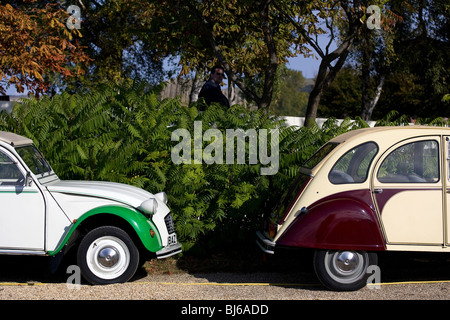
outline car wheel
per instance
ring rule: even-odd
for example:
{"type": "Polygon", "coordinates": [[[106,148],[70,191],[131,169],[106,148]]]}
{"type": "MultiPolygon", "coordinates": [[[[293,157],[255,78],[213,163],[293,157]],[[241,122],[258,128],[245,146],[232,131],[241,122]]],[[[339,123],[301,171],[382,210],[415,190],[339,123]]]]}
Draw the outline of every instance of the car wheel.
{"type": "Polygon", "coordinates": [[[317,250],[314,255],[314,268],[317,276],[324,286],[332,290],[343,291],[350,291],[359,290],[367,284],[367,278],[371,275],[367,273],[368,266],[377,265],[377,257],[376,253],[372,253],[361,251],[352,251],[322,250],[317,250]]]}
{"type": "Polygon", "coordinates": [[[127,233],[120,228],[109,226],[97,228],[91,231],[83,238],[78,249],[77,256],[77,260],[83,276],[86,280],[92,284],[102,284],[122,283],[128,281],[136,272],[139,262],[139,252],[133,241],[127,233]]]}

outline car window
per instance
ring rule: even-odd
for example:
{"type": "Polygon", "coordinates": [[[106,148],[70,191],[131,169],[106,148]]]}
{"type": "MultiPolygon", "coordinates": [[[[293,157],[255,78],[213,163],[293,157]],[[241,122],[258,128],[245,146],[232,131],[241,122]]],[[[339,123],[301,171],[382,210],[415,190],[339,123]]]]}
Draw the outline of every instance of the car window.
{"type": "Polygon", "coordinates": [[[25,182],[24,176],[17,166],[17,164],[7,155],[4,152],[0,151],[0,186],[20,186],[24,185],[24,180],[25,182]]]}
{"type": "Polygon", "coordinates": [[[377,173],[377,177],[380,182],[387,183],[420,183],[439,182],[439,157],[438,142],[434,140],[427,140],[425,141],[418,141],[404,145],[396,149],[385,158],[377,173]]]}
{"type": "Polygon", "coordinates": [[[309,176],[304,174],[300,174],[291,184],[289,188],[287,188],[281,197],[281,201],[279,201],[277,206],[274,210],[272,215],[274,219],[273,222],[279,223],[288,209],[293,204],[296,199],[304,189],[310,180],[309,176]]]}
{"type": "Polygon", "coordinates": [[[369,167],[378,151],[378,146],[373,142],[369,142],[358,146],[345,153],[335,164],[329,174],[329,179],[332,184],[360,183],[367,180],[369,167]]]}
{"type": "Polygon", "coordinates": [[[37,148],[32,145],[27,146],[15,148],[17,152],[25,162],[32,172],[37,175],[51,172],[52,170],[50,166],[46,160],[37,148]]]}
{"type": "Polygon", "coordinates": [[[305,168],[312,169],[313,168],[327,156],[338,144],[336,143],[328,143],[323,146],[308,159],[308,160],[301,166],[305,168]]]}

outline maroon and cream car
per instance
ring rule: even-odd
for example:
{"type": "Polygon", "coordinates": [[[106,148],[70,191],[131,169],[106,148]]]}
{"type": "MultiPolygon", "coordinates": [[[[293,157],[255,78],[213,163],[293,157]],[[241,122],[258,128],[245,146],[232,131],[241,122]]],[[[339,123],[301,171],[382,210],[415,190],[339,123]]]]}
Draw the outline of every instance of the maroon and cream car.
{"type": "Polygon", "coordinates": [[[302,166],[300,175],[286,192],[279,206],[267,222],[263,231],[257,233],[259,246],[267,253],[273,253],[282,247],[315,248],[313,262],[317,276],[324,285],[333,290],[356,290],[366,285],[369,266],[377,264],[377,253],[384,251],[411,251],[450,252],[450,128],[418,126],[378,127],[350,131],[331,140],[323,146],[302,166]]]}

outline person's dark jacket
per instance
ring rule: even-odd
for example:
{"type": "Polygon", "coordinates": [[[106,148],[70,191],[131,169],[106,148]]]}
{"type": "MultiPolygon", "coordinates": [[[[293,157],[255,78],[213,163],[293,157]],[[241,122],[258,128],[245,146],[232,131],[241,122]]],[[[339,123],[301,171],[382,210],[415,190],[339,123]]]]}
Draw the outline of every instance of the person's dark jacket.
{"type": "Polygon", "coordinates": [[[229,107],[229,102],[228,100],[222,92],[221,89],[220,85],[216,84],[213,80],[208,80],[203,86],[200,92],[198,97],[204,99],[207,105],[209,105],[214,102],[220,103],[221,104],[227,107],[229,107]]]}

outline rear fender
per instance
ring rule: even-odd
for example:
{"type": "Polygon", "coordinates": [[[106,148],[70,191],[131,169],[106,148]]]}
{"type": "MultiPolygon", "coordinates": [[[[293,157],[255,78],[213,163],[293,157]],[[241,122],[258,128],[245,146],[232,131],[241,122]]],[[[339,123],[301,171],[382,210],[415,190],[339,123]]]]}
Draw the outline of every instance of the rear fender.
{"type": "Polygon", "coordinates": [[[372,200],[368,191],[359,201],[353,192],[351,197],[347,197],[343,194],[332,196],[327,199],[323,199],[309,207],[307,212],[298,216],[280,238],[276,241],[277,245],[295,247],[301,247],[340,250],[338,249],[354,250],[377,251],[386,250],[385,243],[375,211],[366,204],[372,200]]]}

